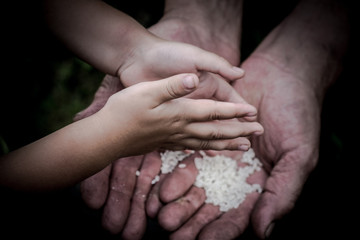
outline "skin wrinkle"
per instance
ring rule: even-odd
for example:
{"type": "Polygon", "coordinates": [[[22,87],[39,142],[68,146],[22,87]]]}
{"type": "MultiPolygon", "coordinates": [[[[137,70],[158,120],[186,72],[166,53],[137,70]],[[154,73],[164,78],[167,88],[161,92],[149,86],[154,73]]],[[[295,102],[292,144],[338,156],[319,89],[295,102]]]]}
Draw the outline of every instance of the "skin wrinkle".
{"type": "Polygon", "coordinates": [[[174,232],[170,237],[170,239],[195,239],[194,235],[195,236],[199,234],[204,226],[205,225],[210,222],[214,220],[220,216],[220,212],[218,208],[213,205],[202,205],[200,209],[193,216],[182,226],[180,231],[174,232]]]}
{"type": "Polygon", "coordinates": [[[108,166],[97,174],[89,178],[87,182],[82,182],[80,186],[81,195],[85,202],[90,208],[97,209],[101,208],[103,206],[109,191],[108,187],[111,168],[111,166],[108,166]],[[94,182],[98,183],[97,187],[90,187],[94,182]]]}
{"type": "MultiPolygon", "coordinates": [[[[292,136],[290,140],[287,139],[282,142],[282,145],[286,145],[288,149],[294,149],[294,144],[291,144],[289,143],[292,141],[296,140],[294,139],[301,137],[297,134],[292,136]],[[289,144],[292,146],[290,147],[289,148],[289,144]]],[[[280,194],[282,192],[286,193],[286,190],[281,191],[281,188],[280,190],[276,192],[271,190],[277,190],[275,189],[269,189],[269,193],[273,192],[272,193],[276,196],[273,196],[273,200],[277,200],[279,196],[277,195],[276,194],[276,193],[280,194]]],[[[287,190],[291,196],[292,200],[297,198],[295,197],[297,197],[300,190],[298,189],[295,190],[297,191],[289,191],[287,190]]],[[[275,156],[277,156],[276,159],[280,159],[280,157],[286,157],[286,154],[280,154],[278,150],[276,155],[275,153],[275,156]]],[[[299,176],[299,178],[297,179],[292,179],[292,177],[289,177],[290,180],[293,180],[293,182],[300,181],[304,180],[303,179],[303,176],[299,176]]],[[[269,145],[265,147],[274,147],[275,143],[274,143],[271,141],[266,141],[270,144],[269,145]]],[[[280,175],[279,178],[282,182],[283,181],[287,179],[282,175],[280,175]]],[[[302,149],[300,148],[299,147],[296,153],[297,154],[301,153],[302,149]]],[[[274,156],[273,151],[274,153],[276,148],[274,148],[272,152],[271,151],[271,156],[274,156]]],[[[310,134],[308,133],[314,134],[309,131],[311,130],[307,130],[305,133],[306,134],[310,134]]],[[[293,205],[289,204],[291,205],[288,205],[288,209],[285,209],[285,211],[292,207],[293,205]]],[[[320,102],[321,97],[319,94],[320,97],[317,97],[318,101],[319,104],[320,102]]],[[[294,165],[295,167],[296,165],[296,161],[291,161],[294,165]]],[[[291,175],[292,174],[296,173],[294,171],[296,170],[290,171],[291,175]]],[[[261,114],[262,113],[260,110],[260,113],[259,117],[265,116],[261,114]]],[[[307,94],[307,96],[311,95],[310,90],[307,94]]],[[[313,117],[313,115],[311,114],[307,116],[309,117],[313,117]]],[[[260,96],[262,103],[263,96],[260,96]]],[[[287,62],[288,64],[289,60],[295,60],[290,58],[287,62]]],[[[307,80],[304,78],[303,78],[299,81],[303,80],[307,80]]],[[[290,159],[291,156],[288,156],[287,159],[290,159]]],[[[263,103],[259,105],[261,106],[266,103],[263,103]]],[[[268,161],[271,163],[273,163],[273,161],[268,161]]],[[[271,201],[269,205],[273,205],[271,203],[271,201]]],[[[303,100],[299,99],[300,102],[303,100]]],[[[310,98],[314,99],[316,98],[312,98],[313,96],[310,98]]],[[[265,191],[264,193],[266,194],[267,192],[265,191]]],[[[303,164],[306,164],[304,161],[303,164]]],[[[289,73],[291,74],[291,70],[289,73]]],[[[266,134],[266,130],[265,128],[265,132],[266,134]]],[[[314,152],[311,154],[315,154],[314,152]]],[[[271,219],[267,217],[267,218],[271,220],[271,219]]],[[[295,115],[298,114],[297,112],[295,115]]],[[[286,64],[283,65],[286,66],[286,64]]],[[[297,74],[299,73],[297,72],[296,72],[297,74]]],[[[306,169],[303,170],[306,171],[306,169]]],[[[306,147],[305,145],[304,148],[306,147]]],[[[266,156],[269,156],[270,154],[269,155],[266,156]]]]}
{"type": "MultiPolygon", "coordinates": [[[[294,187],[289,185],[288,179],[290,179],[289,176],[293,176],[296,172],[297,180],[302,179],[306,182],[306,177],[309,173],[303,170],[305,168],[300,165],[300,168],[297,160],[296,162],[297,158],[293,157],[288,154],[285,154],[282,159],[274,168],[270,177],[271,178],[275,180],[277,182],[275,186],[281,186],[281,189],[280,187],[273,191],[273,192],[277,193],[281,193],[284,187],[286,188],[288,187],[292,188],[294,187]],[[276,176],[276,179],[271,177],[276,176]],[[298,173],[304,173],[302,174],[298,175],[300,174],[298,173]]],[[[297,197],[300,193],[301,191],[301,187],[294,195],[297,197]]],[[[302,184],[294,184],[297,186],[302,186],[302,184]]],[[[294,199],[296,199],[295,196],[294,199]]]]}
{"type": "Polygon", "coordinates": [[[177,202],[181,205],[181,209],[183,209],[184,210],[180,216],[180,220],[179,224],[176,224],[179,226],[187,220],[191,218],[196,212],[196,210],[202,206],[203,205],[204,197],[199,191],[202,190],[194,187],[190,189],[191,194],[195,193],[195,195],[187,195],[177,202]],[[191,197],[189,200],[189,196],[191,197]]]}
{"type": "MultiPolygon", "coordinates": [[[[280,156],[275,159],[281,159],[279,158],[284,156],[285,158],[285,154],[280,155],[278,152],[276,155],[277,157],[278,155],[280,156]]],[[[282,144],[288,145],[288,141],[289,141],[291,140],[288,140],[282,144]]],[[[271,145],[276,144],[274,143],[270,141],[271,145]]],[[[261,100],[263,97],[264,96],[261,96],[261,100]]],[[[273,162],[272,160],[271,162],[273,162]]],[[[261,115],[260,116],[261,118],[261,115]]],[[[283,182],[283,179],[282,180],[283,182]]]]}
{"type": "Polygon", "coordinates": [[[133,192],[131,191],[127,191],[128,188],[127,188],[125,184],[122,183],[122,184],[117,183],[112,185],[111,190],[112,191],[118,194],[119,195],[125,196],[127,198],[131,199],[133,192]],[[120,185],[122,187],[117,187],[120,185]]]}
{"type": "MultiPolygon", "coordinates": [[[[287,65],[283,64],[275,59],[276,58],[271,57],[271,55],[259,52],[256,52],[252,54],[252,58],[258,58],[262,60],[264,60],[270,63],[270,64],[275,66],[280,70],[285,73],[290,74],[288,75],[292,75],[294,74],[292,70],[289,69],[287,65]]],[[[288,63],[291,61],[285,61],[288,63]]]]}
{"type": "MultiPolygon", "coordinates": [[[[310,136],[314,134],[312,129],[305,130],[305,133],[303,128],[300,133],[294,133],[290,136],[284,137],[281,138],[283,139],[282,142],[277,143],[273,143],[280,146],[284,146],[280,148],[283,149],[289,149],[289,147],[286,146],[289,144],[286,144],[287,142],[297,138],[297,136],[302,136],[307,135],[306,132],[309,132],[310,136]]],[[[284,109],[282,110],[286,115],[287,110],[285,109],[289,108],[293,110],[294,109],[300,108],[301,110],[301,106],[297,107],[299,106],[293,104],[291,105],[284,107],[286,108],[282,107],[284,109]]],[[[274,126],[272,127],[268,127],[271,129],[277,129],[274,127],[278,125],[278,121],[281,121],[281,118],[277,120],[272,121],[274,122],[274,126]]],[[[306,116],[313,117],[313,114],[303,113],[299,113],[295,115],[302,115],[306,116]]],[[[261,119],[261,111],[260,110],[259,119],[261,119]]],[[[303,101],[299,100],[299,104],[303,104],[301,102],[303,101]]],[[[280,160],[280,156],[279,156],[275,158],[280,160]]],[[[283,124],[279,124],[280,126],[285,125],[283,124]]],[[[277,111],[275,110],[268,110],[271,111],[277,111]]],[[[290,149],[291,149],[291,145],[290,144],[290,149]]],[[[296,142],[295,140],[295,144],[296,146],[296,142]]]]}
{"type": "MultiPolygon", "coordinates": [[[[201,23],[193,24],[193,20],[189,20],[183,16],[169,14],[165,14],[161,21],[173,22],[176,27],[174,31],[174,28],[170,29],[171,33],[172,34],[166,33],[170,39],[186,43],[193,44],[205,50],[216,53],[226,59],[235,66],[238,66],[240,62],[240,56],[234,56],[233,52],[239,52],[239,46],[235,44],[238,40],[232,41],[229,38],[229,34],[219,34],[219,31],[223,31],[225,29],[220,29],[214,34],[209,34],[209,29],[206,24],[201,23]],[[222,36],[228,36],[225,38],[219,38],[222,36]],[[207,40],[211,38],[211,41],[207,40]]],[[[229,23],[228,26],[232,26],[229,23]]]]}
{"type": "MultiPolygon", "coordinates": [[[[234,19],[231,14],[223,14],[230,9],[227,8],[230,4],[234,10],[234,12],[238,13],[242,6],[242,1],[236,0],[230,1],[232,2],[226,1],[201,1],[193,1],[190,3],[196,6],[199,5],[208,5],[207,9],[205,11],[193,13],[196,14],[200,14],[196,22],[203,27],[208,26],[208,23],[212,23],[215,25],[214,29],[225,29],[232,26],[228,23],[236,24],[233,23],[234,19]],[[220,13],[222,17],[222,21],[214,21],[213,16],[219,15],[220,13]]],[[[193,15],[191,14],[186,14],[182,16],[187,20],[187,16],[191,16],[190,20],[194,20],[193,15]]],[[[213,36],[220,35],[213,29],[208,29],[213,32],[213,36]]],[[[238,25],[242,18],[237,18],[237,23],[238,25]]],[[[176,14],[176,10],[172,11],[176,14]]],[[[195,8],[190,8],[191,10],[195,8]]],[[[189,7],[187,10],[189,11],[189,7]]]]}
{"type": "MultiPolygon", "coordinates": [[[[239,235],[243,232],[242,230],[234,220],[233,218],[228,218],[228,220],[226,222],[224,221],[223,225],[227,225],[222,228],[221,227],[222,231],[215,231],[217,232],[211,231],[211,229],[209,226],[211,226],[211,224],[204,229],[200,232],[200,236],[199,239],[223,239],[221,238],[227,239],[233,238],[239,235]],[[210,232],[209,234],[208,229],[210,229],[210,232]],[[235,233],[234,231],[235,228],[235,233]]],[[[222,222],[218,222],[215,224],[219,225],[222,225],[222,222]]]]}
{"type": "MultiPolygon", "coordinates": [[[[201,225],[209,223],[209,222],[214,220],[214,217],[210,216],[212,215],[206,214],[200,214],[202,215],[197,215],[197,218],[195,219],[199,220],[199,221],[201,225]]],[[[215,218],[216,218],[220,216],[221,214],[220,210],[219,212],[219,207],[218,207],[214,205],[208,205],[205,204],[202,206],[206,206],[208,208],[210,207],[215,209],[217,210],[215,210],[217,214],[213,216],[215,216],[215,218]]]]}
{"type": "MultiPolygon", "coordinates": [[[[116,173],[117,174],[119,172],[113,172],[114,174],[110,176],[113,177],[114,177],[116,173]]],[[[117,191],[112,192],[115,194],[116,192],[117,191]]],[[[126,186],[124,187],[128,187],[130,186],[126,186]]],[[[117,190],[116,188],[115,190],[117,190]]],[[[129,190],[128,188],[127,190],[129,190]]],[[[118,180],[117,179],[117,181],[118,181],[118,180]]],[[[112,190],[111,189],[111,191],[112,191],[112,190]]]]}

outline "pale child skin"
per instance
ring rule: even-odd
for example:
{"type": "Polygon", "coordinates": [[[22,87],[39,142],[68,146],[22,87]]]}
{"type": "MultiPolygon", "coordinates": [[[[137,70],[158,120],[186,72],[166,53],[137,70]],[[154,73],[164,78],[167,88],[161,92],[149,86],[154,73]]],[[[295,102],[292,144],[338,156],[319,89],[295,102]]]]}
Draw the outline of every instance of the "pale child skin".
{"type": "Polygon", "coordinates": [[[169,149],[184,149],[188,148],[199,149],[229,149],[236,150],[244,146],[249,147],[249,140],[243,137],[253,133],[259,134],[263,131],[261,125],[255,122],[228,121],[230,119],[256,115],[256,109],[250,105],[241,103],[216,102],[212,100],[201,99],[195,100],[181,97],[195,90],[199,83],[199,79],[193,74],[181,74],[162,80],[140,83],[119,92],[111,96],[104,107],[97,113],[67,126],[39,140],[3,156],[0,160],[0,181],[2,186],[21,189],[45,189],[63,187],[77,182],[99,171],[118,158],[146,153],[162,147],[169,149]],[[237,131],[227,131],[236,127],[237,131]],[[135,101],[141,97],[142,101],[135,101]],[[217,119],[212,119],[215,115],[217,119]],[[222,119],[226,121],[217,121],[222,119]]]}
{"type": "Polygon", "coordinates": [[[176,149],[248,149],[251,144],[246,137],[252,134],[262,134],[263,128],[258,122],[238,122],[237,118],[255,118],[257,113],[254,107],[246,103],[233,91],[233,97],[240,99],[239,103],[219,102],[203,99],[194,100],[182,97],[195,91],[200,84],[199,77],[206,71],[218,74],[230,80],[240,79],[245,72],[216,55],[187,44],[166,41],[154,36],[128,16],[101,1],[67,0],[44,1],[49,26],[60,39],[81,58],[106,73],[119,77],[124,86],[131,86],[111,96],[102,109],[95,114],[67,126],[39,140],[3,156],[0,160],[0,184],[6,187],[24,190],[41,190],[63,187],[73,184],[99,171],[118,158],[141,154],[161,148],[176,149]]]}

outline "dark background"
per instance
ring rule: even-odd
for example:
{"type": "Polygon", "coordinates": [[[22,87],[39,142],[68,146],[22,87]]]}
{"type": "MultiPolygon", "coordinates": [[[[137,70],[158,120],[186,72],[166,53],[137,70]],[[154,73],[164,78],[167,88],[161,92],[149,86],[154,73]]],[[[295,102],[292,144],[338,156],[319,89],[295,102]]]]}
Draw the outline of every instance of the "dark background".
{"type": "MultiPolygon", "coordinates": [[[[35,1],[13,1],[1,3],[1,45],[2,51],[0,99],[0,149],[2,153],[13,150],[71,123],[73,115],[87,106],[90,102],[104,75],[87,64],[76,58],[49,34],[41,19],[40,5],[35,1]]],[[[358,133],[359,92],[357,88],[359,80],[357,39],[353,38],[349,55],[344,63],[345,69],[339,79],[328,91],[323,106],[319,164],[308,180],[294,210],[287,216],[277,222],[271,239],[356,239],[356,227],[359,223],[357,166],[360,158],[355,154],[359,146],[358,133]]],[[[33,237],[39,239],[49,239],[69,237],[76,238],[120,239],[120,236],[110,236],[102,229],[100,224],[101,210],[97,211],[89,210],[82,202],[78,189],[75,187],[54,192],[38,194],[17,194],[4,190],[0,190],[0,239],[16,239],[22,237],[33,237]]],[[[291,11],[296,1],[254,1],[245,1],[242,54],[243,59],[247,57],[267,33],[291,11]]],[[[163,1],[107,1],[132,16],[147,27],[156,22],[162,15],[163,1]]],[[[155,221],[149,221],[146,239],[166,239],[166,232],[158,228],[155,221]]],[[[240,239],[255,239],[250,228],[240,239]]]]}

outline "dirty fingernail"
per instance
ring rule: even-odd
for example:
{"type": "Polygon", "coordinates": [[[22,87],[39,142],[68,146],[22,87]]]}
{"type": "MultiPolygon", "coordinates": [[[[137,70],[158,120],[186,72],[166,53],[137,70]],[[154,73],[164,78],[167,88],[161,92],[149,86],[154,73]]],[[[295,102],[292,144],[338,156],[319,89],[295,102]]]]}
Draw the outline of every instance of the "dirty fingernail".
{"type": "Polygon", "coordinates": [[[265,238],[269,238],[271,234],[273,231],[275,224],[274,222],[270,223],[269,225],[265,231],[265,238]]]}

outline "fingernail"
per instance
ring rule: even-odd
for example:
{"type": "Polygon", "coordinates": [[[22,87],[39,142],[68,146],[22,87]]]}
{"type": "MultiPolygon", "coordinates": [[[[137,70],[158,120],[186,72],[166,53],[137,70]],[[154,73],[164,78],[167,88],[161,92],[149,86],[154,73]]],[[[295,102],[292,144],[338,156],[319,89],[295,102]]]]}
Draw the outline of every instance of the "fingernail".
{"type": "Polygon", "coordinates": [[[269,238],[271,234],[273,231],[275,224],[274,222],[270,223],[269,225],[265,231],[265,238],[269,238]]]}
{"type": "Polygon", "coordinates": [[[259,131],[255,131],[253,134],[256,136],[260,136],[264,134],[264,131],[260,131],[262,130],[259,131]]]}
{"type": "Polygon", "coordinates": [[[189,75],[185,77],[184,77],[182,81],[184,86],[186,87],[184,88],[191,89],[192,89],[196,87],[196,84],[194,79],[193,76],[189,75]]]}
{"type": "Polygon", "coordinates": [[[235,66],[231,67],[233,68],[233,70],[239,73],[244,74],[245,72],[243,69],[235,66]]]}
{"type": "Polygon", "coordinates": [[[240,151],[248,151],[250,147],[249,145],[241,144],[243,145],[239,145],[238,148],[240,151]]]}
{"type": "Polygon", "coordinates": [[[251,116],[249,117],[257,116],[257,111],[253,111],[248,113],[247,112],[246,116],[251,116]]]}

